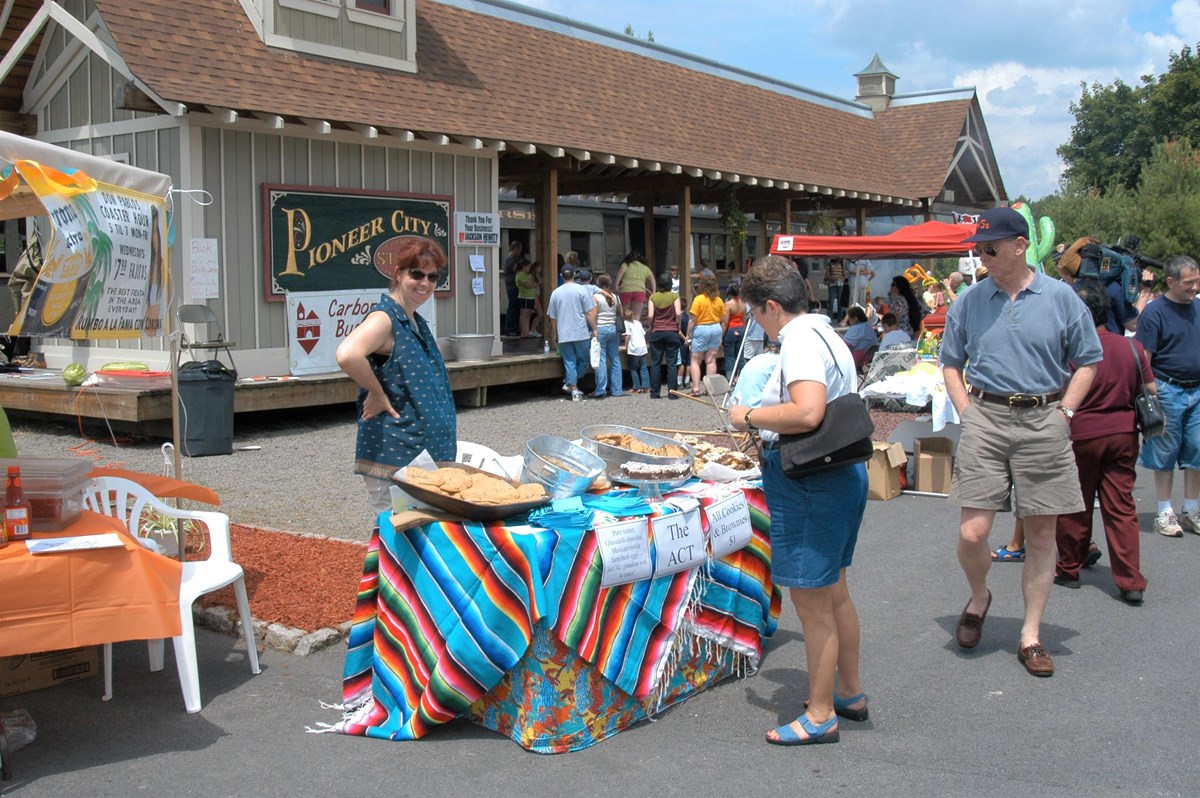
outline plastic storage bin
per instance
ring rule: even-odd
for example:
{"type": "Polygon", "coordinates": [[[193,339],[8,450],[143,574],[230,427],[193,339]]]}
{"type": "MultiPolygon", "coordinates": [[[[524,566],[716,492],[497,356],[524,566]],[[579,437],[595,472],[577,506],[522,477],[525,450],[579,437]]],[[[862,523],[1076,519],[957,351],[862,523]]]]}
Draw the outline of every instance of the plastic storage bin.
{"type": "Polygon", "coordinates": [[[218,361],[192,361],[181,365],[178,372],[178,408],[181,453],[190,457],[227,454],[232,454],[234,411],[234,389],[237,373],[218,361]]]}
{"type": "Polygon", "coordinates": [[[32,513],[31,526],[32,531],[59,531],[77,519],[83,508],[83,496],[90,480],[88,476],[93,464],[88,460],[72,459],[19,457],[15,458],[0,458],[0,473],[6,477],[8,466],[20,466],[23,491],[30,504],[32,513]]]}

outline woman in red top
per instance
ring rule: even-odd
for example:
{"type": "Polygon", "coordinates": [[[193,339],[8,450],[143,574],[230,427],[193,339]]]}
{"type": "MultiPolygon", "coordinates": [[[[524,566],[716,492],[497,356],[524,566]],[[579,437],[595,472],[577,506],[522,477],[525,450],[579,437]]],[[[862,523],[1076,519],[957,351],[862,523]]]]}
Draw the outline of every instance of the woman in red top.
{"type": "Polygon", "coordinates": [[[725,303],[725,312],[722,320],[725,330],[723,339],[724,357],[724,374],[728,380],[733,380],[744,334],[746,306],[740,295],[740,285],[734,282],[727,288],[728,298],[725,303]]]}
{"type": "Polygon", "coordinates": [[[1132,405],[1134,397],[1140,393],[1138,372],[1149,393],[1156,393],[1155,378],[1140,342],[1106,330],[1109,307],[1108,293],[1096,279],[1078,280],[1075,290],[1091,313],[1104,351],[1090,390],[1071,418],[1071,436],[1085,508],[1082,512],[1057,516],[1056,533],[1058,556],[1054,583],[1068,587],[1078,587],[1092,535],[1092,513],[1094,501],[1098,495],[1111,563],[1111,573],[1122,600],[1133,605],[1141,604],[1147,581],[1140,571],[1139,526],[1133,494],[1139,439],[1132,405]]]}

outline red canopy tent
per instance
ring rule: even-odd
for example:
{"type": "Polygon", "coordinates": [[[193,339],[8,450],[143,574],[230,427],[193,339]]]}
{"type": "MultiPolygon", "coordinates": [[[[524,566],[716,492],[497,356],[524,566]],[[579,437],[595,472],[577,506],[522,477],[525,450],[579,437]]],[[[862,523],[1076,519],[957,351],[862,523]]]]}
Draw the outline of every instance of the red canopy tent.
{"type": "Polygon", "coordinates": [[[834,236],[774,235],[770,253],[784,256],[811,256],[840,257],[853,260],[866,257],[899,258],[951,257],[965,255],[972,249],[972,245],[962,241],[975,232],[976,226],[972,224],[953,224],[931,221],[902,228],[886,235],[872,236],[834,236]]]}

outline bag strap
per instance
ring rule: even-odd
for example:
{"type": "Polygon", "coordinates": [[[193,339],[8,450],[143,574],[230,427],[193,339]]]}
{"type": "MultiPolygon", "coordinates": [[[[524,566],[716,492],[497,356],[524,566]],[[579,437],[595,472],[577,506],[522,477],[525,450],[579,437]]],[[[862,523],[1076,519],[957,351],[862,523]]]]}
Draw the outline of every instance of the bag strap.
{"type": "MultiPolygon", "coordinates": [[[[831,356],[839,377],[843,376],[842,371],[837,362],[836,356],[825,337],[815,329],[813,329],[814,334],[824,343],[831,356]]],[[[781,357],[780,362],[780,404],[785,404],[785,395],[784,391],[785,387],[783,372],[783,362],[781,357]]]]}
{"type": "Polygon", "coordinates": [[[1135,362],[1135,368],[1137,380],[1137,388],[1139,392],[1144,391],[1144,382],[1142,374],[1142,362],[1135,345],[1134,340],[1130,337],[1129,341],[1133,354],[1135,362]]]}

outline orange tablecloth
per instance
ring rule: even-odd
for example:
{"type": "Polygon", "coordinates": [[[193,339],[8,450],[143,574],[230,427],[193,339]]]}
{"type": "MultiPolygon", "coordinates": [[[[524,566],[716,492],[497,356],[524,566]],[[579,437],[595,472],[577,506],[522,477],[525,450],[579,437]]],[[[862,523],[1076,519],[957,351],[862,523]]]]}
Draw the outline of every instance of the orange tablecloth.
{"type": "Polygon", "coordinates": [[[107,476],[121,478],[136,482],[159,498],[174,498],[191,500],[216,506],[220,506],[220,499],[212,489],[182,480],[164,476],[111,467],[95,467],[87,475],[92,478],[107,476]]]}
{"type": "Polygon", "coordinates": [[[85,510],[77,521],[58,533],[34,533],[34,539],[116,532],[121,536],[123,547],[32,555],[23,542],[12,542],[0,550],[0,656],[76,647],[120,641],[173,637],[181,633],[179,602],[182,562],[152,552],[136,542],[121,523],[112,518],[85,510]]]}

